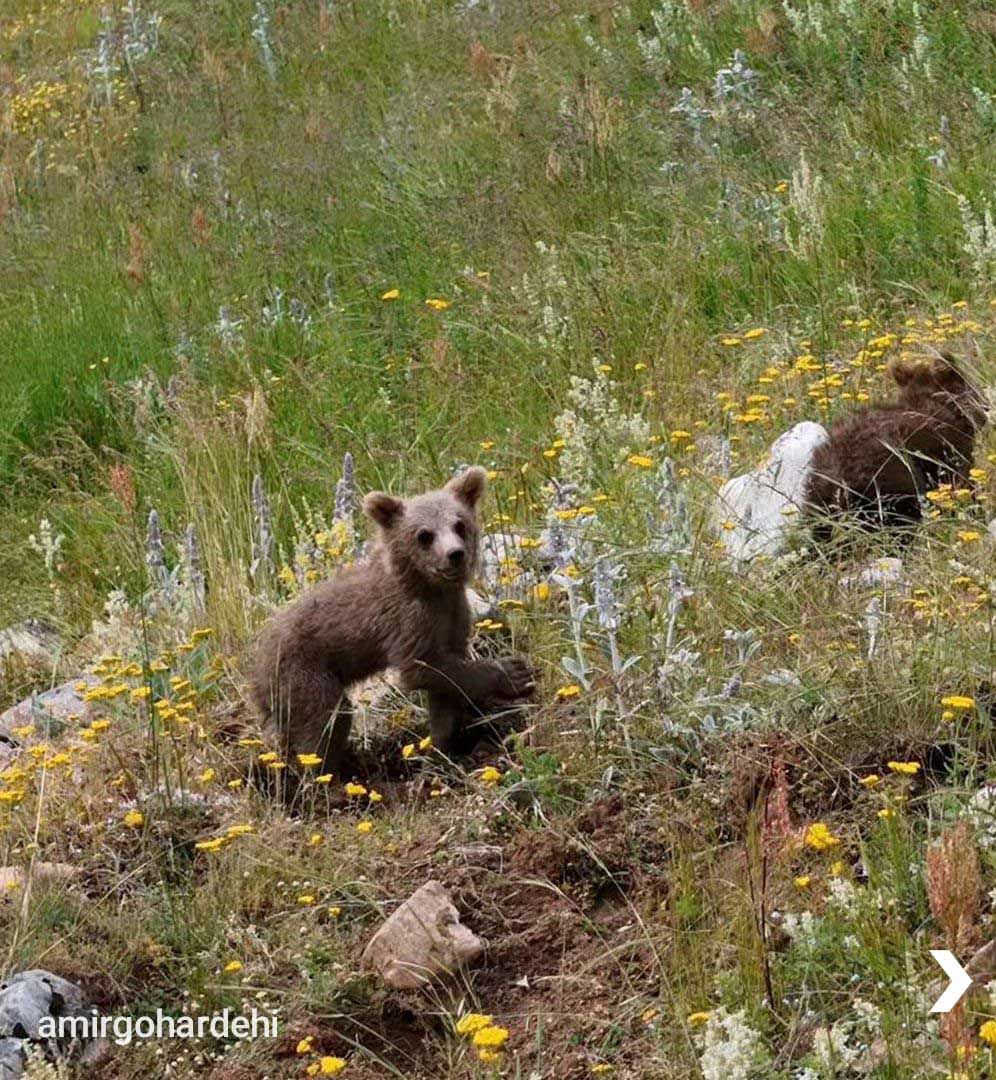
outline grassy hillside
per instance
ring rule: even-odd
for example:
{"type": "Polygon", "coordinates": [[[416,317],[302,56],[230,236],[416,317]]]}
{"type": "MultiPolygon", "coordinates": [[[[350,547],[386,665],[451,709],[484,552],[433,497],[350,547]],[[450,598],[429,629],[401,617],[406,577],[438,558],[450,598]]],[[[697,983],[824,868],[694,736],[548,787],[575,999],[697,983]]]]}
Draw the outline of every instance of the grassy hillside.
{"type": "Polygon", "coordinates": [[[58,625],[66,645],[54,666],[7,665],[0,705],[93,668],[102,684],[88,715],[59,735],[23,729],[24,751],[0,777],[0,865],[69,862],[81,870],[73,883],[38,881],[0,909],[8,971],[41,966],[80,981],[108,1011],[279,1006],[287,1034],[278,1043],[137,1045],[116,1051],[102,1074],[247,1077],[306,1075],[341,1057],[348,1077],[895,1077],[991,1075],[996,1004],[982,993],[941,1023],[926,1013],[941,975],[927,950],[951,947],[963,960],[992,936],[993,829],[987,792],[992,751],[994,436],[983,436],[970,490],[937,492],[897,584],[845,584],[863,557],[895,553],[885,539],[829,559],[798,537],[790,554],[735,573],[707,521],[718,484],[758,462],[775,436],[803,418],[825,422],[891,393],[887,363],[940,346],[956,351],[980,386],[992,385],[996,318],[996,21],[990,4],[833,0],[630,3],[448,0],[132,0],[5,0],[0,26],[0,626],[36,614],[58,625]],[[487,527],[526,539],[483,586],[502,614],[478,628],[478,648],[528,653],[542,681],[521,733],[456,763],[427,748],[421,701],[379,700],[356,754],[362,797],[316,779],[306,812],[290,817],[245,779],[261,753],[243,682],[250,641],[270,609],[352,557],[365,526],[332,508],[347,452],[360,490],[421,491],[470,461],[490,469],[487,527]],[[359,953],[384,916],[430,876],[442,881],[488,949],[481,965],[428,995],[391,994],[360,969],[359,953]],[[456,1026],[466,1012],[488,1013],[510,1037],[491,1061],[456,1026]],[[540,565],[535,546],[551,526],[563,536],[559,572],[540,565]],[[163,531],[163,556],[146,538],[152,509],[163,531]]]}

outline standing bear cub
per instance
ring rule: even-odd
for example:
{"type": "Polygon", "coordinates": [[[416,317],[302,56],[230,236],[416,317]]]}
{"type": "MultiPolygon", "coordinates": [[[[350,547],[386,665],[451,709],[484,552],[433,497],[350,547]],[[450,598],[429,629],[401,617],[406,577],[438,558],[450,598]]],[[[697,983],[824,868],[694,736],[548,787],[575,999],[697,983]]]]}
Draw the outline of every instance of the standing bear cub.
{"type": "Polygon", "coordinates": [[[434,745],[445,752],[451,747],[465,716],[528,698],[535,687],[530,665],[518,657],[496,662],[468,658],[471,620],[465,589],[477,561],[479,533],[477,509],[487,479],[482,468],[469,468],[439,490],[405,500],[378,491],[364,499],[364,511],[378,525],[379,535],[369,560],[342,570],[330,580],[315,586],[272,618],[260,638],[251,683],[253,700],[265,720],[276,729],[289,764],[293,765],[297,755],[316,753],[323,761],[323,771],[340,773],[353,717],[346,688],[391,667],[399,670],[403,689],[428,692],[429,722],[434,745]]]}

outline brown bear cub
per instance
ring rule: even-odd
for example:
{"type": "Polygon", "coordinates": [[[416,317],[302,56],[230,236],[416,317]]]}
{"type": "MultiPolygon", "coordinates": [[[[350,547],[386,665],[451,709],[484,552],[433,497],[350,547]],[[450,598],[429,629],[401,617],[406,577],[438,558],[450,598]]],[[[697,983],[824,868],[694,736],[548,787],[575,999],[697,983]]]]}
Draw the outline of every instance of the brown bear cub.
{"type": "Polygon", "coordinates": [[[973,456],[975,436],[988,420],[984,397],[962,374],[954,357],[944,352],[923,363],[895,363],[890,370],[900,390],[896,401],[868,408],[832,427],[828,442],[815,451],[805,494],[809,514],[823,518],[816,530],[818,540],[829,538],[831,518],[845,514],[864,529],[913,524],[921,519],[921,498],[942,482],[966,486],[973,456]]]}
{"type": "Polygon", "coordinates": [[[257,708],[277,733],[289,765],[295,765],[297,755],[316,754],[323,759],[322,771],[339,773],[347,748],[352,716],[346,688],[391,667],[399,669],[403,689],[427,691],[430,729],[434,745],[445,752],[452,747],[466,717],[528,698],[534,687],[532,669],[524,659],[512,658],[497,662],[468,658],[471,619],[465,588],[477,562],[479,531],[477,507],[484,490],[486,475],[481,468],[470,468],[440,489],[406,500],[376,491],[364,499],[364,510],[380,529],[370,559],[342,570],[331,579],[313,587],[271,619],[259,641],[252,679],[252,694],[257,708]]]}

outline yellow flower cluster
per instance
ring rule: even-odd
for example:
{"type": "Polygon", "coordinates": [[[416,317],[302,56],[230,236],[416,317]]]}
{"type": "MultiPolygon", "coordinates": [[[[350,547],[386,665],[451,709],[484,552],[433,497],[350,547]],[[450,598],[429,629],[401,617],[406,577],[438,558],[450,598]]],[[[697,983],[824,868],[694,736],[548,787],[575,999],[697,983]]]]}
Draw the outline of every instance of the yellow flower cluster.
{"type": "Polygon", "coordinates": [[[64,83],[41,81],[30,90],[22,91],[13,95],[10,100],[9,105],[12,127],[18,134],[27,135],[35,134],[51,121],[62,117],[73,94],[71,87],[64,83]]]}
{"type": "Polygon", "coordinates": [[[493,1063],[498,1061],[510,1034],[507,1028],[495,1025],[490,1015],[475,1013],[469,1013],[460,1018],[456,1025],[456,1033],[468,1038],[478,1050],[479,1059],[486,1063],[493,1063]]]}
{"type": "Polygon", "coordinates": [[[813,850],[822,852],[839,846],[841,842],[839,838],[833,834],[825,823],[817,822],[812,824],[807,828],[804,839],[804,843],[813,850]]]}

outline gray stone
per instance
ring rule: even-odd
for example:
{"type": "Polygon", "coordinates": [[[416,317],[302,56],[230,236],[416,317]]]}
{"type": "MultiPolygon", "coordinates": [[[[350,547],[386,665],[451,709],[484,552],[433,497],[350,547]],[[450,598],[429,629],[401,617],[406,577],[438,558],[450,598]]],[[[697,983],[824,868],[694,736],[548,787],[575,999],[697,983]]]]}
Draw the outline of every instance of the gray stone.
{"type": "Polygon", "coordinates": [[[829,438],[821,424],[803,421],[781,435],[772,445],[766,463],[758,469],[730,480],[719,490],[713,518],[722,543],[731,559],[741,565],[761,555],[776,555],[784,549],[787,533],[803,508],[805,487],[813,455],[829,438]]]}
{"type": "Polygon", "coordinates": [[[9,735],[12,729],[29,724],[37,725],[49,738],[61,733],[73,717],[83,718],[91,714],[91,706],[83,700],[84,691],[77,690],[77,686],[84,683],[89,690],[99,685],[99,679],[91,674],[83,674],[53,688],[25,699],[0,714],[0,736],[9,735]]]}
{"type": "Polygon", "coordinates": [[[48,666],[56,662],[60,647],[59,635],[53,627],[40,619],[30,618],[21,622],[0,630],[0,660],[16,655],[27,661],[48,666]]]}
{"type": "Polygon", "coordinates": [[[0,1080],[15,1080],[23,1075],[25,1059],[24,1048],[25,1039],[0,1037],[0,1080]]]}
{"type": "Polygon", "coordinates": [[[82,991],[77,985],[47,971],[37,969],[18,973],[0,985],[0,1080],[23,1076],[25,1052],[30,1044],[35,1043],[42,1049],[47,1059],[73,1058],[93,1064],[107,1052],[106,1039],[55,1038],[45,1034],[43,1020],[63,1016],[83,1016],[96,1011],[87,1009],[82,991]]]}
{"type": "Polygon", "coordinates": [[[45,1039],[39,1025],[44,1017],[63,1015],[81,1015],[85,1009],[82,992],[75,984],[43,970],[36,969],[19,973],[0,986],[0,1037],[40,1040],[45,1039]]]}

